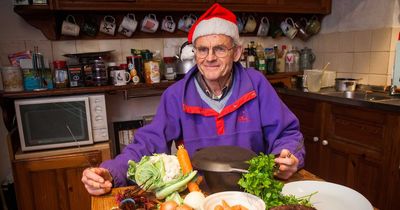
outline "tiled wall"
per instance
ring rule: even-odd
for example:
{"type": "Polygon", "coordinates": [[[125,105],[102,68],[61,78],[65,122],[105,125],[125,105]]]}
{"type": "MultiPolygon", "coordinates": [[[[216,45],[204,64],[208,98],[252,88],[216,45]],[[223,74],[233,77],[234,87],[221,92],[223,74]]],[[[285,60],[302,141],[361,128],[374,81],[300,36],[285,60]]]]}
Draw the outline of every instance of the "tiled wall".
{"type": "MultiPolygon", "coordinates": [[[[275,43],[279,46],[283,44],[290,46],[294,45],[300,49],[306,46],[312,49],[317,58],[314,64],[314,68],[322,68],[327,62],[331,62],[327,69],[337,71],[337,77],[342,77],[361,78],[360,83],[375,85],[385,85],[390,84],[394,57],[395,41],[400,30],[399,28],[381,28],[383,29],[371,30],[342,32],[338,32],[325,34],[319,34],[313,37],[307,42],[303,42],[297,39],[291,40],[284,38],[277,39],[254,37],[242,37],[243,44],[246,44],[253,40],[262,43],[264,47],[272,47],[275,43]]],[[[125,63],[126,56],[130,55],[131,48],[140,49],[160,50],[163,56],[172,56],[178,53],[179,47],[187,39],[183,38],[169,38],[167,39],[160,38],[156,39],[132,39],[110,40],[87,40],[65,41],[50,41],[46,40],[40,41],[0,41],[0,65],[9,65],[7,54],[20,51],[33,49],[33,46],[38,46],[40,51],[50,60],[65,60],[64,54],[97,51],[113,50],[111,59],[119,63],[125,63]]]]}
{"type": "Polygon", "coordinates": [[[395,45],[400,29],[398,28],[382,28],[382,29],[358,31],[340,32],[326,34],[322,34],[311,39],[307,46],[311,47],[315,52],[317,56],[316,62],[314,66],[317,68],[322,68],[327,62],[331,63],[328,69],[337,71],[337,77],[342,77],[361,78],[360,83],[374,85],[389,85],[391,81],[391,77],[394,63],[395,45]]]}

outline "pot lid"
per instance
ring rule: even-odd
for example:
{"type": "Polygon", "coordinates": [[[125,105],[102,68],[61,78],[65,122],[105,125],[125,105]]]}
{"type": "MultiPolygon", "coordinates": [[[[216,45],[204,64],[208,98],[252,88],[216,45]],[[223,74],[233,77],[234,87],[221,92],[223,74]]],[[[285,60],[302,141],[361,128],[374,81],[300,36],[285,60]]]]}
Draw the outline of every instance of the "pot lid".
{"type": "Polygon", "coordinates": [[[234,146],[213,146],[211,147],[207,147],[199,150],[193,155],[192,161],[193,167],[199,170],[209,171],[213,171],[230,170],[230,168],[241,169],[248,169],[249,165],[245,162],[256,156],[256,153],[248,149],[242,147],[234,146]]]}
{"type": "Polygon", "coordinates": [[[348,78],[335,78],[335,80],[339,80],[342,81],[346,80],[353,81],[358,80],[360,79],[348,78]]]}

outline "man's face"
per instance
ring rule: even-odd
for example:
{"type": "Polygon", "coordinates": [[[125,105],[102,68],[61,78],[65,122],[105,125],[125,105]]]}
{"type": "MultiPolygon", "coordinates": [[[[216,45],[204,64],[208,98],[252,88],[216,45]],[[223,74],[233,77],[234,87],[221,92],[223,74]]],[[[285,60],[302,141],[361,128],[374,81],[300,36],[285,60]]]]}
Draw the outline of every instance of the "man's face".
{"type": "Polygon", "coordinates": [[[232,66],[234,61],[239,61],[241,54],[241,46],[235,46],[231,37],[224,35],[208,35],[206,36],[202,36],[196,39],[194,43],[194,47],[196,48],[196,54],[195,58],[198,67],[205,80],[212,81],[216,81],[229,76],[232,70],[232,66]],[[203,56],[200,55],[203,54],[203,56]]]}

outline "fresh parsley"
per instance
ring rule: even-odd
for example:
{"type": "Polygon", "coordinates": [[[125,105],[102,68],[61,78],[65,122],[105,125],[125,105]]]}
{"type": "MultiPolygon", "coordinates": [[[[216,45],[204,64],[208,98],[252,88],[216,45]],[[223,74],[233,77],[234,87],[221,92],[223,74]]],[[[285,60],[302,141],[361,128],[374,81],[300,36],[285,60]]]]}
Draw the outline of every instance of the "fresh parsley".
{"type": "Polygon", "coordinates": [[[244,173],[238,183],[245,191],[249,193],[257,196],[261,198],[265,203],[268,209],[277,206],[293,204],[298,204],[308,206],[312,206],[309,199],[313,194],[306,197],[298,198],[292,195],[284,195],[281,193],[284,184],[274,178],[275,164],[274,160],[275,156],[271,154],[267,155],[261,154],[253,158],[248,161],[249,165],[248,173],[244,173]]]}

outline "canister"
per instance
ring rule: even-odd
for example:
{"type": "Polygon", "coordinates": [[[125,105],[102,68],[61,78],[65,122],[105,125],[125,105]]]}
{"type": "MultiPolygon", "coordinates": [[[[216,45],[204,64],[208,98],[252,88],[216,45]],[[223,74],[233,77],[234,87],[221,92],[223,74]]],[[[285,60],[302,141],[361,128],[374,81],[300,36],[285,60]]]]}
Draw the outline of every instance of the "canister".
{"type": "Polygon", "coordinates": [[[24,90],[27,91],[31,91],[35,90],[40,89],[40,78],[38,74],[38,71],[35,71],[33,68],[33,64],[32,59],[21,59],[20,62],[20,66],[22,70],[23,74],[23,80],[24,90]]]}
{"type": "Polygon", "coordinates": [[[66,64],[66,61],[61,60],[57,60],[53,62],[54,69],[55,83],[56,88],[64,88],[68,86],[68,72],[66,64]]]}
{"type": "Polygon", "coordinates": [[[23,79],[22,72],[20,68],[21,67],[9,66],[4,66],[6,67],[2,67],[2,72],[1,70],[3,85],[4,92],[14,92],[23,91],[23,79]]]}

